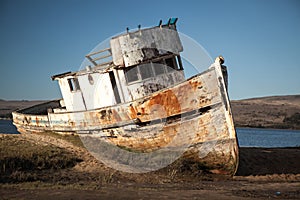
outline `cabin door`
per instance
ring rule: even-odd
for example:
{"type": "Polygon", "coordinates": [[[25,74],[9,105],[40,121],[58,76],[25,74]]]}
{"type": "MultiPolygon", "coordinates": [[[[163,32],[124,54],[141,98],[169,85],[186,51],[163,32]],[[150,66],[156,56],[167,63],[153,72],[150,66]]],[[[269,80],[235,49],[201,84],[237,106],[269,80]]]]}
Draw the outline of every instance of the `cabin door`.
{"type": "Polygon", "coordinates": [[[115,100],[117,104],[121,103],[119,92],[116,82],[115,76],[112,70],[111,72],[110,70],[109,75],[111,82],[113,91],[115,98],[115,100]]]}

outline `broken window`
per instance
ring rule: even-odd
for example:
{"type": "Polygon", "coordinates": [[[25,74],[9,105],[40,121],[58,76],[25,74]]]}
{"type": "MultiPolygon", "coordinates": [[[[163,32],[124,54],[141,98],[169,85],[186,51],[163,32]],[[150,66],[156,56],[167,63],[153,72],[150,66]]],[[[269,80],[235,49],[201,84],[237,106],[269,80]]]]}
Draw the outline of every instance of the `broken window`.
{"type": "Polygon", "coordinates": [[[182,64],[181,60],[179,56],[175,57],[176,56],[170,56],[172,57],[163,58],[159,60],[153,61],[155,62],[146,63],[128,68],[124,69],[126,79],[128,83],[145,80],[146,79],[160,75],[167,73],[173,72],[178,70],[182,70],[182,64]]]}
{"type": "Polygon", "coordinates": [[[77,78],[70,78],[69,77],[68,82],[70,89],[70,91],[75,91],[80,90],[80,88],[79,83],[77,78]]]}
{"type": "Polygon", "coordinates": [[[175,61],[174,57],[169,58],[165,59],[166,64],[167,68],[167,71],[170,72],[175,71],[173,70],[177,69],[177,65],[175,61]]]}

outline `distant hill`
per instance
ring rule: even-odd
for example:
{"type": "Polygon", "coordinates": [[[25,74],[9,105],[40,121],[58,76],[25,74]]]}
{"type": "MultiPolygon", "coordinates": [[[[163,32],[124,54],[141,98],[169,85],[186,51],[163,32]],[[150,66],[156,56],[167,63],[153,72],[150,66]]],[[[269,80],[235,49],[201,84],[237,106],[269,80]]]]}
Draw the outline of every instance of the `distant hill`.
{"type": "Polygon", "coordinates": [[[7,101],[2,99],[0,101],[0,119],[2,118],[7,119],[11,119],[12,117],[11,113],[16,110],[28,107],[41,103],[46,102],[41,100],[34,101],[22,100],[10,101],[12,100],[7,101]]]}
{"type": "MultiPolygon", "coordinates": [[[[270,128],[293,129],[300,129],[300,95],[291,95],[289,96],[274,96],[241,100],[237,100],[231,101],[232,109],[235,125],[237,127],[247,127],[270,128]]],[[[0,118],[12,118],[11,113],[12,111],[45,102],[46,101],[10,101],[0,100],[0,118]]]]}
{"type": "Polygon", "coordinates": [[[274,96],[258,98],[247,99],[243,100],[231,101],[233,115],[234,117],[235,126],[240,127],[250,127],[273,128],[298,129],[300,129],[300,95],[290,95],[288,96],[274,96]]]}

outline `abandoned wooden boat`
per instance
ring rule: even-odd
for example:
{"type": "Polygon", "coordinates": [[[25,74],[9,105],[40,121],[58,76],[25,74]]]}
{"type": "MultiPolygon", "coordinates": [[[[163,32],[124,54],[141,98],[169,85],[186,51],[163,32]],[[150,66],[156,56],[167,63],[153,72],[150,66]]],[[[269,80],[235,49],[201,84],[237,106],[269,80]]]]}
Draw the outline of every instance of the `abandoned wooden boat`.
{"type": "Polygon", "coordinates": [[[157,152],[161,149],[181,150],[176,156],[183,156],[201,164],[203,169],[212,173],[232,176],[236,172],[238,164],[238,145],[227,90],[227,76],[226,67],[222,66],[224,59],[220,57],[206,70],[186,80],[184,74],[180,53],[183,49],[176,27],[176,19],[170,19],[168,23],[153,27],[124,33],[110,39],[110,48],[92,53],[86,56],[93,66],[89,66],[76,72],[68,72],[53,76],[52,79],[58,81],[63,99],[51,101],[28,108],[13,112],[13,122],[20,133],[26,133],[52,131],[58,133],[74,133],[91,137],[105,144],[109,144],[131,152],[140,152],[144,153],[157,152]],[[108,61],[104,59],[112,58],[108,61]]]}

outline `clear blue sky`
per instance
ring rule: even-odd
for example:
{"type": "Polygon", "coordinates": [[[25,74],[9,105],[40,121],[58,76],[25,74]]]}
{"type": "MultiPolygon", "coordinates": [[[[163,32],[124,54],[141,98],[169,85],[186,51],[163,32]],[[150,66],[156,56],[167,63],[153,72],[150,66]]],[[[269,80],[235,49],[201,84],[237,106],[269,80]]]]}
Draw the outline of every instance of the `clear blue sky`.
{"type": "Polygon", "coordinates": [[[126,27],[149,26],[157,25],[160,19],[166,20],[170,17],[178,17],[178,30],[194,39],[203,46],[213,58],[221,54],[225,57],[229,72],[229,94],[231,99],[238,99],[274,95],[300,94],[300,1],[296,0],[234,0],[180,1],[144,1],[140,0],[136,1],[48,0],[0,0],[0,99],[13,100],[55,99],[61,96],[56,81],[51,81],[51,75],[69,71],[77,71],[84,58],[98,43],[115,34],[124,31],[126,27]]]}

